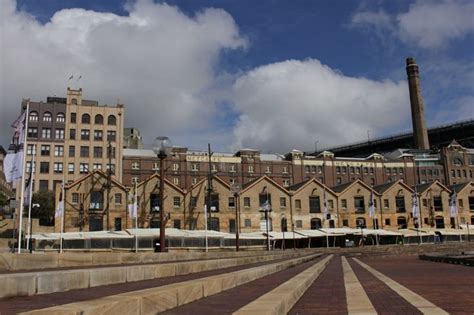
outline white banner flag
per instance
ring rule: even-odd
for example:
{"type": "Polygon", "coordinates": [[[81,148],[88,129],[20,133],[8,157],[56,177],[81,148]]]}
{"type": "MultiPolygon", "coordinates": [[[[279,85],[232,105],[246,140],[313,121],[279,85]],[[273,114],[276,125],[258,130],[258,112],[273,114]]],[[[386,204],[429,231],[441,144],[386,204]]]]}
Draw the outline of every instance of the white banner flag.
{"type": "Polygon", "coordinates": [[[419,211],[417,195],[416,189],[413,193],[412,200],[412,215],[414,219],[418,219],[419,217],[419,211]]]}
{"type": "Polygon", "coordinates": [[[6,180],[6,181],[11,183],[20,179],[21,179],[23,171],[22,169],[23,167],[23,150],[20,151],[15,153],[9,153],[5,156],[4,163],[4,169],[6,180]]]}
{"type": "Polygon", "coordinates": [[[450,217],[453,218],[457,217],[458,213],[457,202],[457,196],[455,191],[453,191],[453,193],[450,197],[450,203],[449,201],[450,207],[450,217]]]}
{"type": "Polygon", "coordinates": [[[369,217],[371,218],[375,218],[375,207],[374,196],[373,191],[371,191],[369,203],[369,217]]]}
{"type": "Polygon", "coordinates": [[[61,185],[61,189],[58,202],[55,213],[55,217],[62,217],[64,209],[63,193],[64,187],[64,181],[61,185]]]}

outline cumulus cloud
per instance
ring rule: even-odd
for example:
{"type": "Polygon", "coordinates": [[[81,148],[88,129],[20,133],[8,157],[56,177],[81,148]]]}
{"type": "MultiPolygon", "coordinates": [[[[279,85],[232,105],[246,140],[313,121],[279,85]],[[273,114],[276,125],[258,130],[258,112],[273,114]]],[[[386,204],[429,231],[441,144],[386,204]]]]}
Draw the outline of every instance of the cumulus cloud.
{"type": "Polygon", "coordinates": [[[233,85],[233,98],[236,110],[241,114],[234,130],[236,147],[250,146],[266,151],[285,152],[292,148],[311,150],[315,141],[319,141],[319,146],[327,146],[361,140],[367,138],[367,130],[371,129],[371,135],[380,135],[388,130],[395,130],[403,126],[408,126],[410,111],[407,85],[406,81],[395,82],[391,81],[375,81],[364,78],[347,77],[314,59],[304,61],[291,60],[259,67],[241,76],[233,85]]]}
{"type": "Polygon", "coordinates": [[[215,68],[220,54],[224,49],[240,49],[246,47],[248,41],[239,34],[239,30],[232,17],[225,10],[211,8],[198,12],[192,17],[185,14],[176,7],[162,3],[156,4],[149,0],[140,0],[127,5],[128,15],[122,16],[79,9],[66,9],[56,12],[47,24],[41,24],[32,16],[16,9],[16,3],[12,0],[3,0],[0,5],[0,32],[2,47],[0,51],[0,104],[1,114],[0,139],[3,144],[9,143],[9,124],[19,112],[21,97],[28,97],[34,100],[45,100],[46,96],[64,96],[67,86],[83,88],[84,98],[97,100],[101,103],[116,104],[118,100],[126,106],[126,125],[138,127],[151,141],[151,136],[162,134],[181,136],[186,133],[195,135],[193,140],[199,141],[199,132],[208,130],[217,112],[216,100],[211,91],[217,83],[218,75],[215,68]],[[70,74],[82,75],[81,81],[66,81],[70,74]]]}
{"type": "Polygon", "coordinates": [[[473,17],[474,5],[473,1],[459,0],[447,0],[445,1],[418,1],[410,6],[407,12],[391,15],[382,10],[376,11],[359,11],[354,14],[351,20],[351,26],[356,27],[364,27],[372,29],[379,38],[382,33],[396,37],[402,41],[425,49],[442,48],[448,45],[452,40],[460,39],[474,32],[474,21],[473,17]]]}

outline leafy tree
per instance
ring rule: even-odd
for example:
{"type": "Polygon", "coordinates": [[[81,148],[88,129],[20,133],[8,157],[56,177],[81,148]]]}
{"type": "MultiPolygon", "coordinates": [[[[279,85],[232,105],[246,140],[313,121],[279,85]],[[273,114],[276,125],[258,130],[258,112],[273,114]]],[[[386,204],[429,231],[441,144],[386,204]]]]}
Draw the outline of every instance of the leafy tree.
{"type": "Polygon", "coordinates": [[[32,204],[39,204],[39,207],[32,207],[32,217],[39,219],[41,225],[53,225],[54,214],[55,210],[55,206],[54,193],[51,191],[39,191],[34,193],[32,197],[32,204]]]}
{"type": "Polygon", "coordinates": [[[9,200],[9,198],[2,192],[0,192],[0,207],[3,207],[7,205],[9,200]]]}

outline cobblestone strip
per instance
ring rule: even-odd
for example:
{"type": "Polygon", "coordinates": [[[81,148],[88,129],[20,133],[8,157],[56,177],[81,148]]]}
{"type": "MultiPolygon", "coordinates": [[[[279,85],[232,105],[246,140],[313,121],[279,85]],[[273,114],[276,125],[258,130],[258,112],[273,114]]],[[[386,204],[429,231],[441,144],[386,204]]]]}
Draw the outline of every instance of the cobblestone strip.
{"type": "Polygon", "coordinates": [[[346,294],[348,314],[377,314],[375,309],[368,297],[366,293],[349,264],[345,256],[341,256],[344,276],[344,282],[346,294]]]}
{"type": "Polygon", "coordinates": [[[435,315],[442,314],[450,314],[424,298],[395,281],[362,262],[356,258],[352,259],[365,269],[387,285],[420,311],[425,314],[431,314],[435,315]]]}

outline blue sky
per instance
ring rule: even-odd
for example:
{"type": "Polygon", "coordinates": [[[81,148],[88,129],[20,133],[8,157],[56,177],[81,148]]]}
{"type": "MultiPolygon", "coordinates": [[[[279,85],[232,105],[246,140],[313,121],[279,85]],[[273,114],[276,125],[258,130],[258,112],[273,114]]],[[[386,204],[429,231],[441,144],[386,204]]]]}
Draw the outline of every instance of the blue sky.
{"type": "MultiPolygon", "coordinates": [[[[52,93],[64,96],[68,73],[83,74],[84,81],[73,84],[84,88],[85,97],[97,99],[102,103],[123,100],[126,105],[126,125],[140,128],[147,143],[159,132],[175,139],[174,144],[205,149],[207,141],[220,150],[232,150],[242,147],[253,147],[264,151],[283,152],[296,148],[310,151],[315,140],[325,147],[366,139],[368,129],[374,138],[411,129],[405,69],[405,57],[415,56],[420,67],[428,126],[474,117],[473,107],[474,93],[474,4],[470,1],[215,1],[198,1],[184,0],[153,3],[149,1],[64,1],[4,0],[8,4],[14,3],[15,10],[7,13],[13,25],[34,25],[25,31],[29,41],[22,46],[13,40],[23,33],[6,23],[0,24],[7,34],[5,41],[24,49],[40,52],[45,67],[34,64],[32,71],[52,80],[34,87],[2,84],[1,109],[8,113],[2,117],[12,118],[22,98],[43,99],[52,93]],[[67,43],[72,35],[82,39],[76,50],[61,48],[60,42],[67,43]],[[44,42],[51,42],[50,47],[59,47],[50,55],[44,42]],[[154,120],[144,113],[148,111],[156,113],[154,120]],[[61,70],[51,70],[56,62],[61,70]],[[146,67],[151,67],[156,71],[148,73],[146,67]]],[[[19,83],[28,82],[27,75],[17,75],[21,68],[5,66],[12,57],[2,47],[2,75],[17,77],[19,83]]],[[[2,128],[2,144],[9,140],[2,128]]]]}

